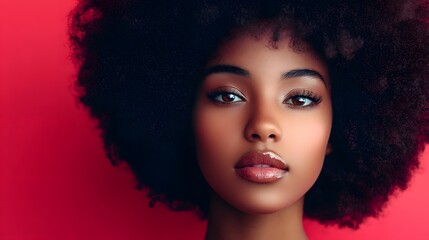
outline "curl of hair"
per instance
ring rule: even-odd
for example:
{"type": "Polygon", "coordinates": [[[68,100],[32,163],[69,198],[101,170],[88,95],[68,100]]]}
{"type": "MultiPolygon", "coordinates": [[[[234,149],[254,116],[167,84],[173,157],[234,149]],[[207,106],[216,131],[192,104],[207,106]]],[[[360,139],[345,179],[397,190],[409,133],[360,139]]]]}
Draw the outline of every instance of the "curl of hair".
{"type": "Polygon", "coordinates": [[[80,0],[70,16],[70,40],[74,59],[79,69],[76,83],[80,100],[90,111],[91,116],[97,120],[108,157],[115,164],[124,161],[129,165],[141,187],[149,188],[151,201],[164,203],[174,210],[195,210],[205,217],[208,211],[209,189],[197,166],[192,125],[192,112],[201,72],[221,41],[229,37],[232,29],[240,28],[261,20],[275,20],[276,26],[272,38],[273,42],[279,41],[277,32],[287,29],[294,31],[294,45],[297,49],[302,41],[310,43],[325,60],[330,72],[334,120],[330,141],[333,151],[326,159],[320,178],[306,195],[304,208],[305,216],[323,223],[356,228],[368,217],[377,217],[395,190],[405,190],[410,178],[419,165],[418,158],[429,138],[429,52],[428,1],[344,0],[311,1],[306,0],[270,1],[197,1],[146,1],[80,0]]]}

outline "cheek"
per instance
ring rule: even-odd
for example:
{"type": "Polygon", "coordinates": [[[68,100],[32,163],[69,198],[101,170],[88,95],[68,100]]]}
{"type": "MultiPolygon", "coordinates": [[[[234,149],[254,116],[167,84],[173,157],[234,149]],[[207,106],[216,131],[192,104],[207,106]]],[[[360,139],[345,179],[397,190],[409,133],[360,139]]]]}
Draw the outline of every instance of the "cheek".
{"type": "Polygon", "coordinates": [[[289,154],[296,154],[305,156],[315,154],[320,155],[320,154],[324,155],[329,137],[330,132],[330,128],[328,124],[324,124],[319,122],[309,123],[311,121],[304,120],[299,122],[300,127],[288,127],[288,134],[286,134],[287,142],[286,146],[289,150],[289,154]]]}
{"type": "Polygon", "coordinates": [[[203,149],[207,150],[223,148],[229,146],[228,142],[233,142],[238,140],[241,135],[239,132],[239,116],[228,116],[234,114],[229,114],[225,113],[219,114],[217,110],[208,108],[210,109],[204,109],[197,111],[197,115],[194,126],[195,128],[196,138],[198,146],[197,150],[203,149]]]}
{"type": "Polygon", "coordinates": [[[243,136],[240,117],[237,113],[237,111],[233,112],[224,111],[220,115],[218,109],[208,107],[203,109],[197,109],[196,116],[194,124],[195,128],[197,151],[197,159],[204,176],[208,180],[212,178],[216,178],[216,172],[230,168],[232,172],[233,170],[231,161],[237,159],[240,155],[240,150],[237,146],[243,136]]]}
{"type": "Polygon", "coordinates": [[[285,143],[284,147],[286,156],[291,161],[291,174],[300,174],[304,180],[308,185],[312,185],[319,175],[325,158],[327,146],[330,134],[332,120],[330,114],[321,115],[315,112],[315,115],[309,114],[304,118],[297,117],[296,119],[291,119],[290,124],[285,125],[285,143]]]}

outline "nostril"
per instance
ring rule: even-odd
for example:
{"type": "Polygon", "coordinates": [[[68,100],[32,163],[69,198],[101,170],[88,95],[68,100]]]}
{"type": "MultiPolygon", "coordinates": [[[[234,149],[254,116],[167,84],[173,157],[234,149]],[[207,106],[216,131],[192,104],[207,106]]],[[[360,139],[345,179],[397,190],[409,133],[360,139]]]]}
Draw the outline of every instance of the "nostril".
{"type": "Polygon", "coordinates": [[[259,135],[255,133],[251,135],[252,139],[260,139],[259,135]]]}
{"type": "Polygon", "coordinates": [[[276,138],[275,134],[271,134],[270,133],[269,138],[274,139],[276,138]]]}

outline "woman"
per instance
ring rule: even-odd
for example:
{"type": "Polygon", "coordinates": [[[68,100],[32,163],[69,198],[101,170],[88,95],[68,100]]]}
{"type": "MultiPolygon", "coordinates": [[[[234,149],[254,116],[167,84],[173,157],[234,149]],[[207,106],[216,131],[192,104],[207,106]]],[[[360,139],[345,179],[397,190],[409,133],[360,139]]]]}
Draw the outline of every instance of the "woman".
{"type": "Polygon", "coordinates": [[[424,21],[428,10],[425,5],[418,2],[356,1],[279,1],[275,2],[243,1],[196,1],[179,4],[172,1],[126,1],[81,1],[72,14],[70,37],[79,69],[77,82],[81,101],[99,122],[107,153],[113,163],[127,162],[142,187],[149,187],[152,203],[162,202],[174,210],[195,210],[208,220],[207,239],[307,239],[302,226],[302,215],[324,223],[357,228],[367,217],[376,217],[396,189],[405,189],[413,172],[418,166],[418,156],[428,139],[428,27],[424,21]]]}

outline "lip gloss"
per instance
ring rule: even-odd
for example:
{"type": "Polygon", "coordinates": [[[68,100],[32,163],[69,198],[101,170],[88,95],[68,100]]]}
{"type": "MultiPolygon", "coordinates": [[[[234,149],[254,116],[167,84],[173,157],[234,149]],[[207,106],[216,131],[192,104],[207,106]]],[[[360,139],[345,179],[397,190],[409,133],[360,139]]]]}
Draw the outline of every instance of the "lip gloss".
{"type": "Polygon", "coordinates": [[[269,151],[265,152],[251,151],[242,156],[242,157],[235,167],[236,173],[242,178],[247,181],[257,183],[271,183],[276,181],[280,179],[287,173],[289,169],[281,157],[274,153],[269,151]]]}

